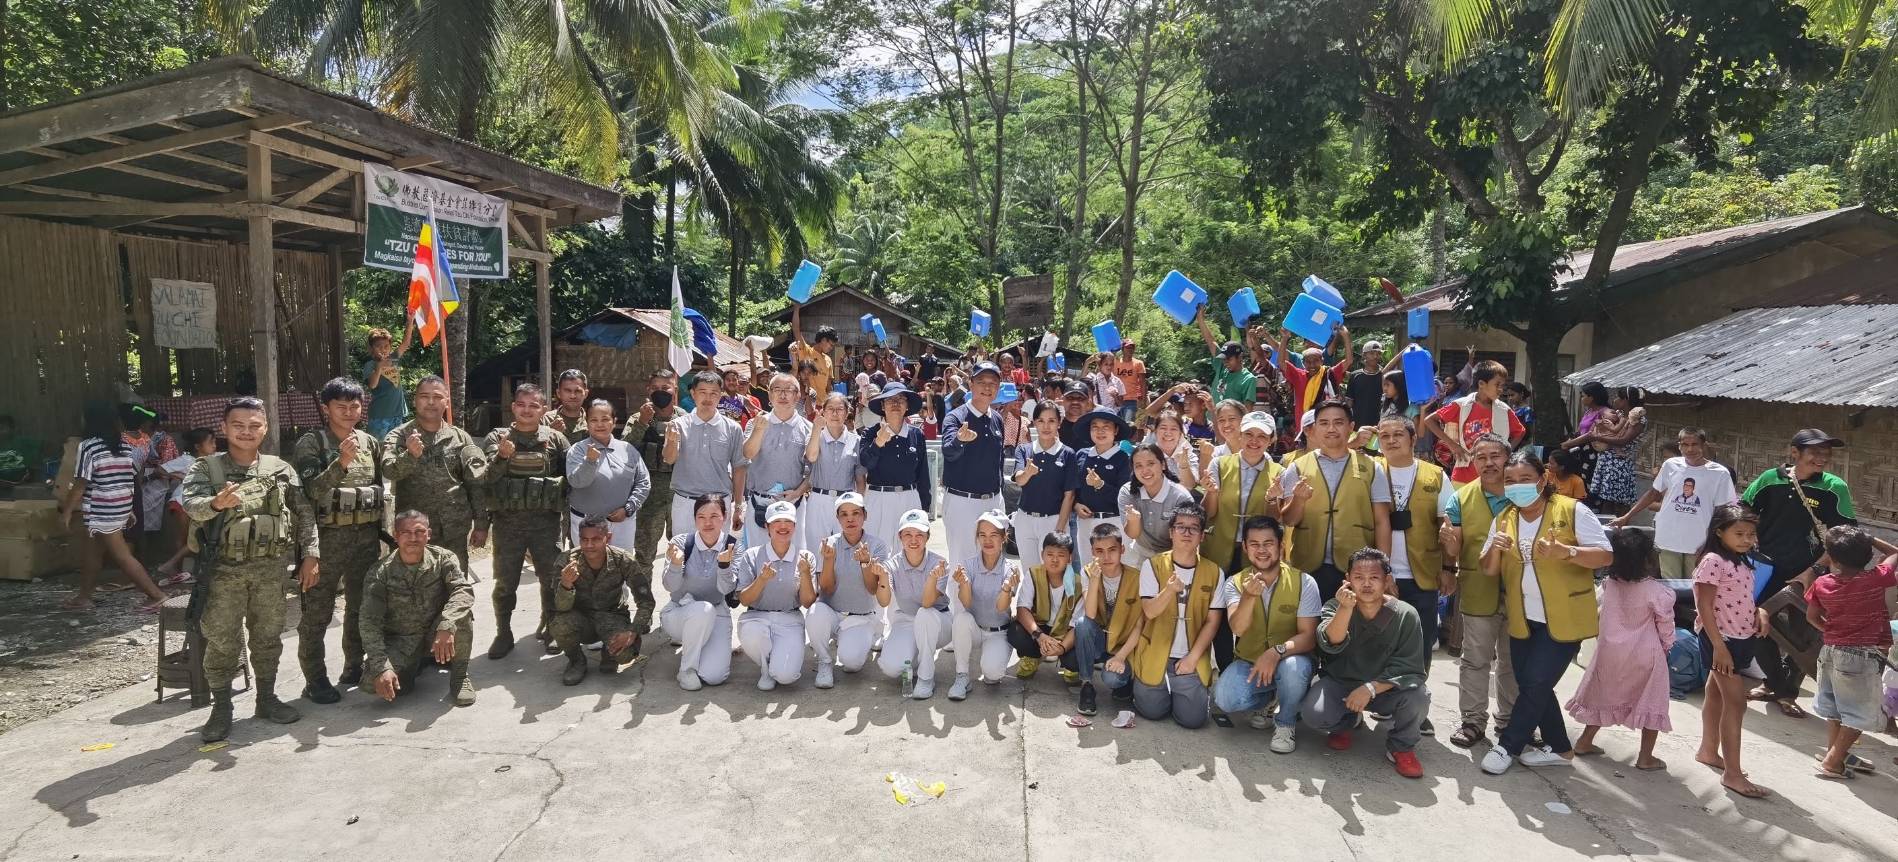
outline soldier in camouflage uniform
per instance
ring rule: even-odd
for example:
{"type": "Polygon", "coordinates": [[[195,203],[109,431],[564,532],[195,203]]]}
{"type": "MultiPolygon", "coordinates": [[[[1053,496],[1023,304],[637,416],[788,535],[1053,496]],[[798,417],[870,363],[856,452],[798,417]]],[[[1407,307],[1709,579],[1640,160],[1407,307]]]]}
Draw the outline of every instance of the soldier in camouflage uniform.
{"type": "Polygon", "coordinates": [[[648,629],[653,598],[650,586],[650,572],[639,573],[632,554],[608,544],[612,525],[604,516],[592,516],[580,523],[578,547],[568,552],[553,599],[556,613],[550,626],[557,643],[569,660],[562,677],[564,685],[578,685],[588,672],[582,645],[598,640],[604,642],[600,664],[601,673],[616,674],[621,666],[637,658],[642,634],[648,629]],[[638,619],[629,619],[625,596],[629,589],[642,609],[638,619]]]}
{"type": "Polygon", "coordinates": [[[213,699],[212,713],[201,732],[205,742],[226,739],[232,722],[230,681],[238,671],[246,627],[256,690],[255,716],[283,725],[300,719],[298,711],[276,698],[274,688],[282,646],[281,638],[286,610],[283,578],[293,550],[302,551],[296,577],[305,591],[320,581],[319,542],[314,513],[295,470],[287,462],[259,451],[269,424],[262,401],[249,397],[235,399],[227,405],[222,425],[230,451],[200,459],[187,475],[182,488],[183,505],[191,521],[220,529],[214,573],[209,579],[199,627],[204,640],[204,669],[213,699]]]}
{"type": "Polygon", "coordinates": [[[391,702],[398,692],[412,688],[421,669],[428,664],[446,664],[450,669],[449,692],[456,706],[474,705],[477,696],[467,673],[473,634],[474,580],[455,555],[441,547],[429,545],[430,530],[427,516],[411,509],[395,516],[396,552],[383,559],[366,579],[361,633],[364,646],[366,672],[378,697],[391,702]]]}
{"type": "Polygon", "coordinates": [[[580,369],[567,369],[559,374],[556,381],[557,408],[546,410],[542,420],[544,424],[564,434],[570,444],[577,443],[588,434],[585,406],[590,393],[588,377],[580,369]]]}
{"type": "Polygon", "coordinates": [[[559,565],[560,537],[567,518],[565,495],[565,459],[569,441],[560,431],[541,423],[547,408],[546,395],[539,386],[525,382],[516,388],[512,405],[513,425],[491,431],[482,445],[491,465],[471,540],[473,547],[485,544],[491,525],[494,536],[493,570],[495,581],[492,598],[497,624],[496,636],[486,655],[499,660],[511,651],[515,643],[511,625],[524,556],[531,555],[541,594],[539,630],[544,634],[553,613],[553,580],[559,565]]]}
{"type": "Polygon", "coordinates": [[[298,631],[298,658],[307,682],[302,696],[321,705],[339,702],[341,695],[329,681],[325,658],[325,633],[334,615],[339,587],[346,601],[342,638],[343,668],[337,682],[346,686],[361,681],[362,647],[358,632],[363,579],[379,558],[383,503],[379,440],[356,427],[363,414],[364,389],[356,380],[340,376],[326,383],[318,397],[328,427],[304,434],[294,445],[292,460],[315,512],[320,542],[327,560],[316,583],[304,589],[298,631]]]}
{"type": "Polygon", "coordinates": [[[467,431],[446,422],[449,395],[445,381],[434,375],[422,378],[414,392],[415,417],[392,430],[383,441],[381,455],[383,474],[390,481],[396,510],[412,509],[428,515],[436,545],[452,551],[468,572],[468,540],[476,512],[475,491],[488,475],[487,456],[467,431]]]}
{"type": "MultiPolygon", "coordinates": [[[[670,528],[673,465],[663,460],[665,427],[678,413],[675,377],[669,369],[662,368],[652,375],[648,400],[627,421],[622,437],[642,456],[651,478],[651,487],[645,505],[636,513],[635,556],[638,571],[650,575],[654,568],[656,548],[660,542],[670,539],[673,534],[670,528]]],[[[651,605],[642,605],[641,613],[649,616],[652,611],[651,605]]],[[[680,530],[689,532],[693,525],[685,524],[680,530]]]]}

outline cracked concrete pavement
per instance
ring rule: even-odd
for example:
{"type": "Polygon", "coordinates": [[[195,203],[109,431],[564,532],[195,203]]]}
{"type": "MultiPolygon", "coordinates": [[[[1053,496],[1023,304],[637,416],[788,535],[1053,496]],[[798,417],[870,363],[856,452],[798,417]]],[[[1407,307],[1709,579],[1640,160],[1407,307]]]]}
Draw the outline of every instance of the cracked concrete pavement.
{"type": "MultiPolygon", "coordinates": [[[[755,689],[756,669],[737,655],[731,682],[690,694],[673,684],[676,657],[662,634],[647,638],[647,658],[615,678],[593,673],[577,688],[559,685],[560,657],[546,657],[530,639],[504,660],[473,659],[480,703],[462,710],[445,704],[446,673],[427,678],[393,706],[352,690],[334,707],[296,701],[304,720],[284,727],[248,719],[251,698],[240,693],[230,746],[203,753],[195,731],[206,715],[177,696],[154,704],[148,687],[134,686],[0,736],[0,859],[498,859],[731,857],[858,859],[919,852],[956,860],[1114,858],[1255,859],[1289,849],[1301,860],[1362,859],[1554,860],[1583,858],[1861,860],[1898,859],[1898,782],[1890,737],[1867,737],[1860,749],[1881,766],[1879,774],[1841,783],[1816,780],[1810,767],[1825,727],[1753,709],[1746,726],[1748,771],[1776,797],[1756,802],[1721,792],[1716,774],[1692,762],[1699,731],[1698,696],[1673,708],[1676,732],[1662,736],[1663,773],[1634,771],[1635,732],[1604,730],[1605,757],[1586,758],[1574,769],[1481,774],[1469,753],[1447,745],[1456,699],[1454,661],[1439,653],[1432,675],[1433,717],[1446,735],[1421,746],[1427,778],[1401,779],[1382,758],[1382,733],[1364,732],[1351,752],[1332,752],[1307,728],[1294,755],[1269,754],[1266,734],[1245,728],[1190,731],[1144,721],[1131,730],[1110,729],[1111,703],[1087,730],[1065,725],[1074,698],[1048,670],[1032,681],[980,686],[965,703],[904,701],[874,667],[819,692],[808,681],[767,693],[755,689]],[[897,806],[882,776],[893,771],[949,785],[945,798],[917,808],[897,806]]],[[[478,563],[477,648],[492,635],[485,563],[478,563]]],[[[291,695],[302,687],[288,644],[280,686],[291,695]]],[[[537,591],[524,585],[517,621],[537,614],[537,591]]]]}

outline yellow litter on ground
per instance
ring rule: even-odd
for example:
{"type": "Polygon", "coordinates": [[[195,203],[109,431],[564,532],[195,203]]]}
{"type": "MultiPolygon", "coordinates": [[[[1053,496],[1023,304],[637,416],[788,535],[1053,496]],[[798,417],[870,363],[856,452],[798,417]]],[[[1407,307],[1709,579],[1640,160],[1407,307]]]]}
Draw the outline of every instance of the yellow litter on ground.
{"type": "Polygon", "coordinates": [[[83,752],[95,752],[107,750],[114,748],[116,744],[112,742],[103,742],[82,747],[80,750],[83,752]]]}
{"type": "Polygon", "coordinates": [[[892,772],[885,775],[886,782],[890,784],[895,801],[902,806],[925,804],[941,797],[946,793],[946,784],[940,781],[927,784],[923,784],[902,773],[892,772]]]}

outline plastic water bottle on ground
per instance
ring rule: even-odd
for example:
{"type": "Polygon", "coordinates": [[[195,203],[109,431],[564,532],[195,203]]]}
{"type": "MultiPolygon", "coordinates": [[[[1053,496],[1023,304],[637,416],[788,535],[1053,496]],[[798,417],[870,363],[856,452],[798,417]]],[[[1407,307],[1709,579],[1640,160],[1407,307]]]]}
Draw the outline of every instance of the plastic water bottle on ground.
{"type": "Polygon", "coordinates": [[[914,691],[914,676],[911,661],[905,661],[900,676],[900,690],[903,698],[912,698],[914,691]]]}

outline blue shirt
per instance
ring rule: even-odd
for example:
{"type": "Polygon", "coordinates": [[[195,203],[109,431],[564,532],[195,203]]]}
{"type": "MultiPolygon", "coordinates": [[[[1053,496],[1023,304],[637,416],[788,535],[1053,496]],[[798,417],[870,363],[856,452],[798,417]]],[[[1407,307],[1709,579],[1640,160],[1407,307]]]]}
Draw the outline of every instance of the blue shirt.
{"type": "Polygon", "coordinates": [[[1017,447],[1015,458],[1018,471],[1032,460],[1040,471],[1022,488],[1019,508],[1031,515],[1054,515],[1059,513],[1067,493],[1073,489],[1075,456],[1073,450],[1057,441],[1052,450],[1042,451],[1032,444],[1023,444],[1017,447]]]}
{"type": "MultiPolygon", "coordinates": [[[[403,391],[398,383],[389,376],[383,376],[373,389],[369,389],[370,403],[366,412],[369,420],[405,419],[408,415],[406,402],[403,391]]],[[[366,384],[375,371],[378,363],[373,360],[365,363],[362,370],[362,381],[366,384]]]]}
{"type": "Polygon", "coordinates": [[[867,485],[872,486],[896,487],[915,486],[920,498],[920,508],[930,511],[932,500],[932,484],[928,467],[926,443],[920,429],[906,424],[897,430],[888,444],[880,447],[875,444],[880,425],[862,430],[858,458],[867,475],[867,485]]]}
{"type": "Polygon", "coordinates": [[[969,403],[953,409],[945,418],[941,430],[944,488],[969,495],[988,496],[1000,493],[1003,465],[1002,418],[999,410],[992,405],[987,416],[977,415],[969,403]],[[965,443],[957,438],[963,425],[971,426],[978,433],[975,440],[965,443]]]}
{"type": "MultiPolygon", "coordinates": [[[[1440,509],[1450,524],[1461,527],[1460,495],[1452,490],[1440,495],[1440,509]]],[[[1484,490],[1485,500],[1488,504],[1493,517],[1499,514],[1508,503],[1506,497],[1499,495],[1493,495],[1484,490]]]]}
{"type": "Polygon", "coordinates": [[[1097,517],[1107,517],[1119,514],[1118,494],[1132,477],[1130,456],[1116,444],[1105,456],[1100,455],[1091,447],[1078,453],[1075,459],[1071,484],[1076,494],[1076,506],[1086,506],[1097,517]],[[1087,472],[1091,468],[1102,478],[1102,485],[1098,490],[1087,483],[1087,472]]]}

